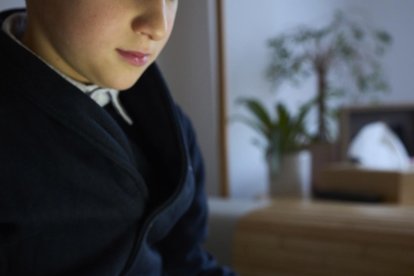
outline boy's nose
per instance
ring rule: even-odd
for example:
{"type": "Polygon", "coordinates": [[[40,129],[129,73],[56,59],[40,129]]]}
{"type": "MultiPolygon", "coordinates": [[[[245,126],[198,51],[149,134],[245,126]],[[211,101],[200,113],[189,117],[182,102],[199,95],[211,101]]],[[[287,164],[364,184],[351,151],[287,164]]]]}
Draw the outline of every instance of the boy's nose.
{"type": "Polygon", "coordinates": [[[166,35],[168,31],[168,13],[166,4],[166,0],[146,0],[145,10],[133,21],[132,26],[134,32],[144,35],[148,36],[151,40],[159,40],[163,39],[166,35]]]}

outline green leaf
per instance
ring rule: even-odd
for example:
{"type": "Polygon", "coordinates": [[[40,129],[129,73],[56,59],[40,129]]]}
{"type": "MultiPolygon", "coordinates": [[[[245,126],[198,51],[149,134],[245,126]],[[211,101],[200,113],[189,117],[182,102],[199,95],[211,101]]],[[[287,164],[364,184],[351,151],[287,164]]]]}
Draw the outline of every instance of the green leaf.
{"type": "Polygon", "coordinates": [[[385,44],[390,44],[392,42],[392,38],[390,34],[388,32],[381,30],[377,30],[379,31],[375,31],[374,35],[379,41],[385,44]]]}
{"type": "Polygon", "coordinates": [[[240,116],[237,117],[238,121],[242,122],[243,123],[251,128],[259,134],[263,136],[264,136],[265,139],[267,139],[269,135],[269,129],[260,122],[256,120],[246,117],[240,115],[240,116]]]}
{"type": "Polygon", "coordinates": [[[246,124],[256,130],[267,138],[269,137],[271,130],[273,126],[272,120],[268,112],[264,106],[258,101],[254,99],[246,98],[242,98],[238,100],[238,103],[246,107],[252,117],[253,118],[248,118],[242,117],[241,120],[246,124]]]}
{"type": "Polygon", "coordinates": [[[265,108],[258,100],[252,99],[242,99],[241,98],[240,103],[246,106],[249,111],[254,115],[255,115],[257,119],[265,125],[269,126],[270,124],[271,126],[271,119],[269,114],[265,108]]]}

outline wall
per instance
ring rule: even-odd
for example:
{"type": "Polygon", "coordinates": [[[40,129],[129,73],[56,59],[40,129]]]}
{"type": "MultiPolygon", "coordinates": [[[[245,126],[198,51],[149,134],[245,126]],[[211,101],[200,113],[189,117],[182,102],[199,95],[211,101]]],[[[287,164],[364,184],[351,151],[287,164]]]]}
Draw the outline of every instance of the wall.
{"type": "Polygon", "coordinates": [[[2,0],[0,3],[0,10],[11,8],[19,7],[23,7],[25,2],[23,1],[25,0],[2,0]]]}
{"type": "MultiPolygon", "coordinates": [[[[409,28],[414,25],[414,18],[412,14],[414,7],[414,0],[367,0],[363,1],[353,0],[264,0],[255,2],[244,0],[225,0],[225,19],[227,66],[228,82],[227,86],[228,94],[228,118],[234,118],[236,114],[243,114],[243,110],[234,103],[239,97],[256,95],[267,100],[277,97],[286,103],[290,109],[294,110],[297,105],[313,96],[315,84],[311,79],[297,90],[286,86],[282,87],[277,96],[271,93],[271,88],[264,78],[264,73],[267,63],[268,56],[266,42],[269,38],[294,27],[299,24],[311,24],[315,26],[323,25],[331,19],[331,15],[337,8],[360,13],[370,24],[387,29],[393,35],[394,43],[385,61],[385,70],[388,75],[393,92],[387,96],[383,97],[383,101],[396,103],[401,102],[414,102],[414,86],[411,80],[414,63],[410,50],[414,48],[414,37],[410,32],[409,28]]],[[[254,197],[263,195],[266,191],[267,176],[262,151],[251,143],[256,134],[240,123],[233,120],[228,127],[228,136],[229,174],[232,197],[254,197]]],[[[316,126],[311,123],[311,128],[316,126]]]]}

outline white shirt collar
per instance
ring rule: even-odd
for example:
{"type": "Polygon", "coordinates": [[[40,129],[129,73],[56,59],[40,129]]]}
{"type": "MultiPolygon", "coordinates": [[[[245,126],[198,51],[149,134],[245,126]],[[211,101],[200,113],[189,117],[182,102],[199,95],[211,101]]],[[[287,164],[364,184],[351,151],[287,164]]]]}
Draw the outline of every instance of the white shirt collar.
{"type": "Polygon", "coordinates": [[[22,43],[20,39],[22,38],[24,31],[26,27],[26,13],[22,12],[13,14],[7,18],[3,23],[2,27],[3,31],[11,37],[15,42],[38,58],[52,69],[57,73],[63,78],[83,92],[88,95],[99,105],[103,107],[109,103],[112,102],[115,108],[120,115],[128,124],[132,125],[133,123],[132,119],[130,118],[119,100],[119,91],[114,89],[108,88],[103,88],[96,85],[87,85],[74,80],[71,78],[65,75],[55,68],[49,64],[43,59],[22,43]]]}

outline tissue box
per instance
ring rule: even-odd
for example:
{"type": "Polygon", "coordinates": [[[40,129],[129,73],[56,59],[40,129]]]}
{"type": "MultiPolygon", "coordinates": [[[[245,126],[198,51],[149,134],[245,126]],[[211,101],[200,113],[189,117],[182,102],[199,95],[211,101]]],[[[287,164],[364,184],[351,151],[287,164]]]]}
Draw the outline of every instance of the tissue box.
{"type": "Polygon", "coordinates": [[[314,184],[314,189],[317,195],[328,198],[349,199],[373,201],[389,203],[410,204],[414,204],[414,170],[401,172],[397,171],[384,171],[360,168],[349,165],[333,165],[322,170],[317,180],[314,184]]]}

